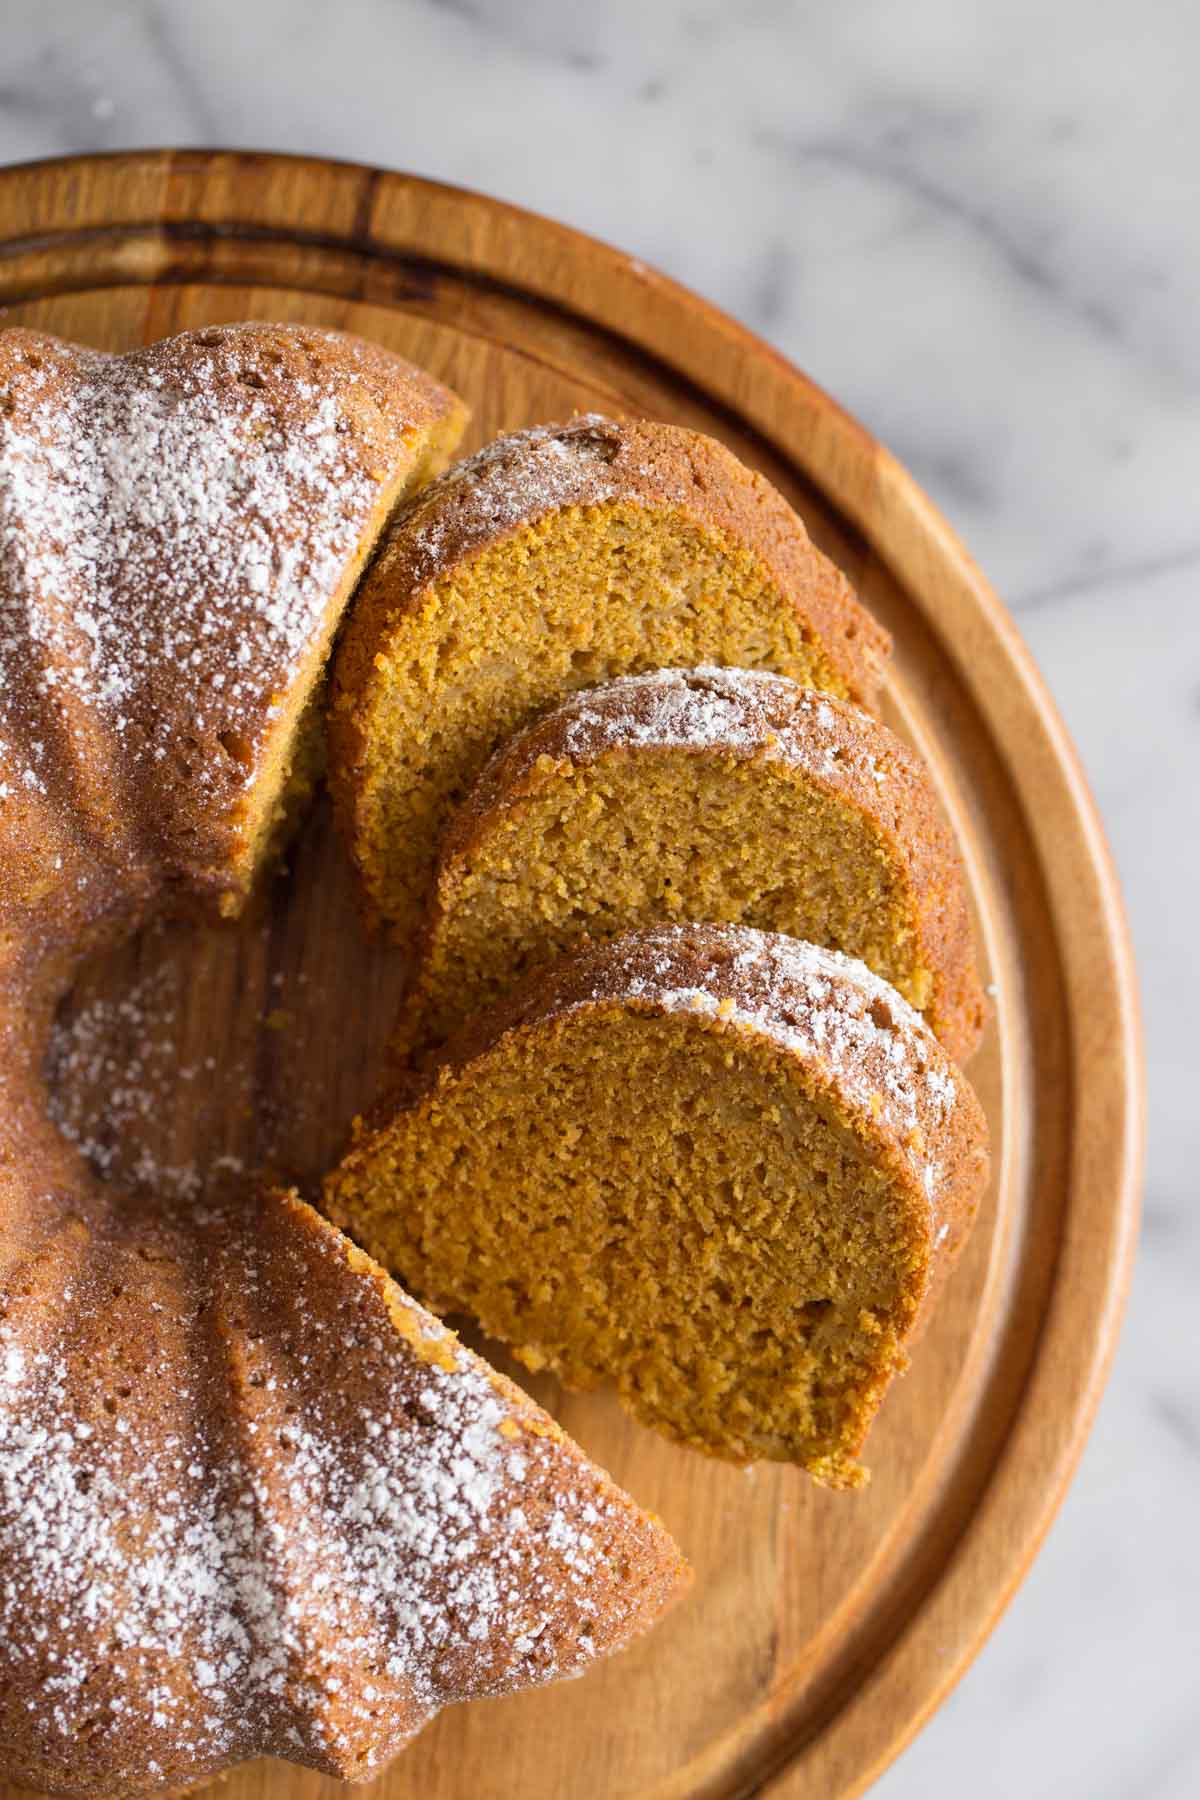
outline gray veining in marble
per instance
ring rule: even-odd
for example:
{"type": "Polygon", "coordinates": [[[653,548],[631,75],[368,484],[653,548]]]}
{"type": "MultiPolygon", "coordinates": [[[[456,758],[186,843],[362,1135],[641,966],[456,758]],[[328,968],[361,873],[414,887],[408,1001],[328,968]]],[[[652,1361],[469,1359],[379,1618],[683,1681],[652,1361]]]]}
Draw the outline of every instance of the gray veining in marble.
{"type": "Polygon", "coordinates": [[[1150,1075],[1150,1142],[1146,1226],[1128,1326],[1084,1466],[1041,1558],[977,1665],[932,1724],[875,1789],[881,1800],[970,1795],[973,1800],[1197,1800],[1200,1785],[1200,969],[1194,938],[1200,903],[1200,9],[1190,0],[847,0],[840,5],[761,0],[207,0],[207,4],[6,0],[0,32],[0,161],[118,145],[220,143],[316,152],[402,167],[489,190],[607,237],[707,294],[775,342],[883,437],[932,492],[1020,619],[1078,741],[1122,870],[1142,972],[1150,1075]]]}

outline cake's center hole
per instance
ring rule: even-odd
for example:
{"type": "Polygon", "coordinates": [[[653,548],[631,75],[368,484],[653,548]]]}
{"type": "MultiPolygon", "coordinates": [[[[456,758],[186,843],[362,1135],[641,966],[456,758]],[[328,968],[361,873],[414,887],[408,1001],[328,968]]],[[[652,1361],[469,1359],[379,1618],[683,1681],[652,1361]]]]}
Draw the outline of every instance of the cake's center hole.
{"type": "Polygon", "coordinates": [[[84,966],[57,1016],[46,1055],[51,1113],[59,1127],[104,1178],[174,1199],[211,1199],[263,1169],[310,1189],[341,1152],[351,1119],[372,1097],[403,989],[403,962],[396,953],[367,943],[358,916],[343,853],[323,805],[294,846],[286,869],[246,919],[233,926],[208,928],[161,922],[84,966]]]}

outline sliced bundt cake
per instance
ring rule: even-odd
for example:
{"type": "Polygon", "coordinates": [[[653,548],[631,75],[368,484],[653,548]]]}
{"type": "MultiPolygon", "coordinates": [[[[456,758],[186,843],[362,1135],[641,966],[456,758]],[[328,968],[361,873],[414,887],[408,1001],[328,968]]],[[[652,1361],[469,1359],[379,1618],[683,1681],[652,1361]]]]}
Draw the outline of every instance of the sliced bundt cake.
{"type": "Polygon", "coordinates": [[[673,920],[743,924],[804,938],[862,959],[921,1012],[952,1057],[961,1062],[975,1048],[984,1014],[961,867],[924,766],[892,732],[860,709],[767,672],[708,668],[649,672],[576,693],[496,751],[456,814],[443,846],[397,1050],[442,1043],[477,1009],[500,998],[522,974],[587,937],[604,940],[632,927],[673,920]]]}
{"type": "Polygon", "coordinates": [[[325,1190],[329,1214],[434,1307],[469,1311],[531,1368],[550,1368],[572,1387],[611,1381],[638,1418],[684,1442],[728,1458],[794,1460],[832,1486],[858,1485],[863,1438],[940,1274],[955,1258],[978,1204],[987,1169],[985,1120],[975,1097],[918,1014],[864,964],[783,936],[730,927],[680,926],[641,930],[553,965],[472,1028],[364,1126],[325,1190]]]}
{"type": "Polygon", "coordinates": [[[330,712],[331,782],[343,830],[360,874],[370,919],[387,921],[405,942],[416,928],[439,838],[451,811],[498,742],[562,695],[629,671],[706,662],[774,668],[808,685],[872,706],[889,642],[780,496],[718,443],[677,426],[586,417],[564,426],[538,428],[503,438],[448,473],[398,519],[366,579],[335,663],[330,712]]]}
{"type": "Polygon", "coordinates": [[[396,1291],[346,1241],[293,1198],[273,1196],[219,1212],[172,1206],[159,1193],[124,1194],[94,1178],[48,1120],[41,1064],[49,1018],[80,952],[161,907],[204,903],[235,912],[276,839],[313,688],[339,611],[394,498],[442,458],[463,417],[456,399],[386,351],[320,330],[251,326],[194,334],[115,359],[22,331],[0,332],[0,1779],[91,1800],[184,1790],[263,1752],[362,1780],[445,1701],[572,1672],[643,1627],[681,1579],[675,1549],[546,1419],[396,1291]]]}

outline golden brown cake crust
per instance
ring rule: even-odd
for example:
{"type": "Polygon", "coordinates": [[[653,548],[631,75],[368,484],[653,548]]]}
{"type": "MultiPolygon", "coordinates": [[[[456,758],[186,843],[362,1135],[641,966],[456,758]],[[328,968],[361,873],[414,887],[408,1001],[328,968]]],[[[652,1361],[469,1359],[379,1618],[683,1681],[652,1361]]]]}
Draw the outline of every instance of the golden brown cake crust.
{"type": "Polygon", "coordinates": [[[284,696],[317,646],[328,642],[345,587],[403,489],[444,462],[467,416],[457,397],[399,357],[367,341],[312,327],[247,324],[186,333],[119,357],[17,327],[0,330],[0,509],[5,523],[0,558],[0,789],[20,802],[44,797],[79,830],[94,858],[119,869],[126,885],[150,867],[152,879],[215,894],[227,883],[243,810],[284,696]]]}
{"type": "MultiPolygon", "coordinates": [[[[695,781],[703,783],[706,759],[734,759],[797,772],[865,817],[886,847],[888,857],[909,896],[909,922],[922,962],[933,974],[933,994],[924,1016],[954,1061],[964,1062],[977,1046],[987,1012],[977,970],[961,860],[923,764],[913,751],[884,725],[847,701],[801,689],[791,679],[764,671],[705,668],[631,675],[573,695],[498,750],[458,810],[444,841],[431,902],[417,953],[417,971],[408,1008],[414,1032],[419,1032],[423,967],[454,906],[471,862],[500,819],[552,785],[605,758],[627,759],[668,749],[696,759],[695,781]]],[[[744,923],[757,923],[748,907],[744,923]]]]}

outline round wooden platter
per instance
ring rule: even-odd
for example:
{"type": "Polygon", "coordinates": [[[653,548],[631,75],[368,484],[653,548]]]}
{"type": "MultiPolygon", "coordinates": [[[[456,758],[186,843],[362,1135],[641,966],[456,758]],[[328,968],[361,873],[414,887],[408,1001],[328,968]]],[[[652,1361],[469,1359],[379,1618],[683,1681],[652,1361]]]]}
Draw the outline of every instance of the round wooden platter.
{"type": "MultiPolygon", "coordinates": [[[[972,1074],[991,1116],[996,1174],[978,1228],[908,1375],[895,1387],[867,1448],[875,1479],[860,1496],[825,1493],[792,1469],[733,1470],[668,1446],[629,1423],[609,1401],[530,1383],[583,1445],[671,1526],[696,1568],[694,1592],[647,1641],[575,1684],[444,1713],[378,1783],[380,1797],[661,1800],[758,1794],[825,1800],[861,1793],[948,1693],[1027,1569],[1078,1459],[1114,1344],[1136,1231],[1142,1099],[1135,983],[1117,886],[1073,749],[1012,623],[935,509],[893,458],[807,379],[734,322],[639,263],[557,225],[473,194],[359,167],[258,155],[181,152],[70,160],[0,173],[0,323],[23,321],[114,350],[189,327],[250,317],[323,322],[379,339],[450,381],[474,408],[469,448],[503,429],[590,409],[678,420],[718,435],[786,492],[896,638],[889,716],[929,758],[965,852],[996,1011],[972,1074]]],[[[369,1091],[405,971],[396,958],[362,941],[340,848],[320,810],[257,916],[227,933],[155,930],[82,978],[62,1040],[91,1046],[59,1096],[64,1113],[98,1111],[121,1169],[147,1148],[175,1181],[226,1157],[275,1163],[309,1182],[335,1156],[347,1122],[369,1091]],[[144,1117],[115,1101],[124,1067],[167,1097],[144,1117]],[[100,1097],[88,1092],[79,1065],[100,1068],[100,1097]]],[[[338,1785],[275,1762],[240,1769],[222,1790],[229,1800],[317,1800],[338,1785]]]]}

